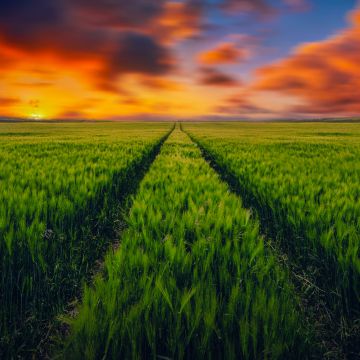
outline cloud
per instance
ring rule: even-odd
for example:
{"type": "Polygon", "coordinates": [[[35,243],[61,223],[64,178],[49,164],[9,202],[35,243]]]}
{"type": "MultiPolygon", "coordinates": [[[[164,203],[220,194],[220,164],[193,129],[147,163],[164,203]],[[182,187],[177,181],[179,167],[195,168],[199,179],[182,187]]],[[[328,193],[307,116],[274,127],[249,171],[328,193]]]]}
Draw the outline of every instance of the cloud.
{"type": "Polygon", "coordinates": [[[19,86],[20,87],[33,88],[37,88],[48,87],[53,85],[53,83],[48,81],[40,81],[34,80],[36,81],[32,81],[16,82],[12,83],[11,85],[19,86]]]}
{"type": "Polygon", "coordinates": [[[198,55],[198,62],[202,64],[208,65],[227,64],[235,64],[243,61],[247,58],[249,54],[247,50],[242,48],[238,48],[236,44],[231,42],[226,42],[219,44],[214,48],[203,52],[198,55]]]}
{"type": "Polygon", "coordinates": [[[117,40],[118,44],[109,53],[109,61],[108,65],[116,72],[154,74],[163,74],[169,71],[173,65],[173,59],[168,50],[154,39],[146,35],[139,33],[128,32],[126,33],[122,33],[117,40]]]}
{"type": "Polygon", "coordinates": [[[117,82],[117,76],[127,74],[163,75],[171,71],[175,65],[175,61],[169,50],[151,37],[140,33],[130,32],[122,32],[119,36],[117,43],[108,48],[104,49],[103,55],[104,61],[101,69],[94,78],[98,88],[108,91],[118,91],[117,82]]]}
{"type": "Polygon", "coordinates": [[[193,1],[179,2],[169,1],[164,4],[163,13],[159,17],[152,29],[153,33],[160,38],[172,42],[184,39],[193,38],[200,34],[204,28],[204,5],[197,1],[193,1]]]}
{"type": "MultiPolygon", "coordinates": [[[[170,38],[174,41],[195,36],[203,30],[209,11],[221,8],[237,12],[252,13],[268,13],[273,7],[269,0],[185,0],[181,1],[171,0],[55,0],[48,1],[42,0],[5,0],[0,3],[0,28],[3,40],[28,49],[38,49],[45,46],[54,50],[58,48],[74,49],[78,46],[84,50],[91,40],[95,40],[96,46],[117,31],[138,31],[159,37],[170,38]]],[[[286,0],[292,2],[301,0],[286,0]]]]}
{"type": "MultiPolygon", "coordinates": [[[[7,97],[0,101],[3,111],[14,108],[25,116],[35,109],[46,116],[60,113],[70,117],[82,116],[84,111],[90,116],[102,116],[106,112],[112,115],[118,112],[142,111],[204,113],[213,107],[230,88],[245,88],[242,82],[224,71],[223,67],[242,63],[255,53],[261,55],[260,42],[262,31],[255,31],[256,21],[287,11],[305,9],[307,0],[78,0],[0,0],[0,76],[5,85],[7,97]],[[84,106],[77,107],[77,101],[90,96],[98,97],[102,100],[91,108],[84,106]],[[208,50],[198,55],[194,65],[194,53],[200,43],[188,39],[200,39],[209,45],[208,50]],[[239,34],[239,24],[248,24],[252,23],[248,30],[252,35],[239,34]],[[29,104],[23,94],[40,100],[41,104],[36,102],[29,104]],[[15,106],[17,97],[22,99],[21,106],[15,106]],[[193,76],[202,87],[194,86],[193,76]],[[125,106],[119,106],[119,102],[123,97],[125,106]],[[171,105],[164,103],[164,97],[171,105]]],[[[310,50],[311,46],[321,46],[317,43],[301,47],[287,59],[258,70],[256,81],[250,89],[256,98],[256,90],[290,94],[299,98],[293,111],[330,111],[327,105],[335,83],[339,90],[331,99],[331,111],[355,110],[354,89],[359,87],[357,76],[359,60],[358,41],[354,25],[340,36],[349,40],[335,40],[343,45],[335,51],[344,53],[342,59],[331,50],[329,44],[323,49],[310,50]],[[344,66],[344,61],[352,65],[344,66]]],[[[265,111],[249,101],[223,103],[229,112],[245,111],[252,113],[265,111]]],[[[336,42],[331,38],[324,43],[336,42]]],[[[248,69],[246,65],[244,79],[248,69]]]]}
{"type": "Polygon", "coordinates": [[[139,83],[143,86],[150,89],[156,90],[177,91],[183,90],[183,85],[175,81],[161,77],[148,76],[144,75],[146,76],[141,76],[139,79],[139,83]]]}
{"type": "Polygon", "coordinates": [[[70,110],[65,110],[58,114],[57,118],[60,119],[85,119],[87,118],[87,114],[81,111],[74,109],[68,109],[70,110]]]}
{"type": "Polygon", "coordinates": [[[24,48],[29,49],[40,47],[45,43],[44,40],[49,38],[55,29],[59,26],[64,25],[66,20],[64,16],[64,12],[62,7],[59,2],[55,1],[29,0],[8,0],[0,2],[0,31],[1,35],[0,39],[10,44],[24,48]],[[43,33],[44,29],[50,30],[50,33],[43,33]]]}
{"type": "Polygon", "coordinates": [[[17,98],[4,97],[0,97],[0,107],[3,107],[12,106],[20,103],[20,100],[17,98]]]}
{"type": "MultiPolygon", "coordinates": [[[[143,74],[163,76],[175,69],[176,61],[173,51],[173,45],[180,40],[197,37],[206,29],[209,11],[221,8],[226,9],[230,8],[245,12],[262,12],[271,7],[266,0],[222,0],[218,1],[204,0],[185,0],[181,1],[167,0],[56,0],[47,1],[41,0],[8,0],[0,2],[0,48],[11,47],[17,54],[12,60],[28,58],[39,61],[43,55],[45,64],[54,59],[61,61],[63,69],[68,65],[71,69],[74,63],[81,68],[83,78],[88,77],[89,85],[101,90],[118,91],[117,80],[119,76],[126,74],[143,74]]],[[[206,64],[227,64],[242,61],[246,54],[245,50],[237,48],[232,42],[222,44],[201,57],[206,64]]]]}
{"type": "Polygon", "coordinates": [[[294,106],[293,111],[298,113],[311,114],[354,114],[360,112],[360,93],[356,90],[360,88],[360,9],[352,13],[350,27],[323,41],[304,44],[296,48],[294,52],[288,57],[271,65],[265,66],[257,70],[257,79],[252,87],[256,90],[276,92],[293,96],[301,100],[304,104],[294,106]]]}
{"type": "Polygon", "coordinates": [[[115,85],[110,86],[109,81],[114,82],[120,74],[150,74],[161,75],[172,70],[175,61],[170,49],[163,45],[154,35],[146,33],[144,24],[151,21],[162,13],[164,1],[136,0],[134,2],[105,0],[104,1],[60,0],[47,1],[37,0],[13,0],[0,3],[0,47],[13,48],[17,53],[18,58],[38,58],[42,55],[46,58],[60,59],[64,63],[93,63],[91,71],[87,66],[82,67],[81,73],[87,73],[92,84],[99,88],[117,91],[115,85]],[[91,18],[93,14],[99,23],[94,23],[91,18]],[[112,29],[109,25],[118,25],[119,29],[112,29]],[[139,30],[134,29],[139,26],[139,30]],[[98,78],[103,75],[103,79],[98,78]]]}
{"type": "Polygon", "coordinates": [[[70,8],[75,17],[79,18],[81,22],[97,26],[106,27],[132,29],[139,29],[147,26],[163,12],[163,8],[166,2],[165,0],[135,0],[131,1],[127,0],[116,0],[65,0],[68,8],[70,8]]]}
{"type": "Polygon", "coordinates": [[[271,115],[275,113],[270,109],[256,105],[250,98],[250,95],[244,92],[232,96],[225,100],[221,105],[216,108],[216,112],[218,113],[232,115],[244,115],[248,116],[257,115],[271,115]]]}
{"type": "Polygon", "coordinates": [[[240,82],[237,80],[232,76],[226,74],[216,69],[207,67],[205,68],[201,68],[200,71],[200,83],[204,85],[217,86],[227,86],[227,87],[240,85],[240,82]]]}

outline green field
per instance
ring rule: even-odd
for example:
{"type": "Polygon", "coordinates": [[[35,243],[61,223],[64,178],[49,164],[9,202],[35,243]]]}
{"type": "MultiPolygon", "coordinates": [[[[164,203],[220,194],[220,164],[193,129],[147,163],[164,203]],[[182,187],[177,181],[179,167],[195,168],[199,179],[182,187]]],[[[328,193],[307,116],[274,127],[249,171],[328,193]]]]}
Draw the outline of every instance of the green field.
{"type": "Polygon", "coordinates": [[[114,216],[122,210],[118,208],[125,196],[130,193],[157,152],[161,141],[171,128],[171,124],[132,124],[94,123],[74,124],[0,124],[0,256],[1,260],[0,277],[0,359],[2,351],[8,357],[13,356],[23,349],[28,350],[37,344],[42,335],[40,330],[45,326],[48,319],[58,313],[64,304],[77,294],[82,282],[113,239],[114,216]]]}
{"type": "Polygon", "coordinates": [[[0,124],[0,256],[1,260],[0,297],[0,358],[129,359],[255,359],[358,358],[360,350],[360,123],[186,123],[178,124],[166,123],[104,123],[30,123],[0,124]]]}

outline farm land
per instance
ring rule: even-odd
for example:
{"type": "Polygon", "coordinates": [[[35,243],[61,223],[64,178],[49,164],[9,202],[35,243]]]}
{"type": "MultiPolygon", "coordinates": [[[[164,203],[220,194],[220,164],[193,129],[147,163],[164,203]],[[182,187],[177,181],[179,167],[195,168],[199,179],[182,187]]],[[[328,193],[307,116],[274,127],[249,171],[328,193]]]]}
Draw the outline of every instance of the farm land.
{"type": "Polygon", "coordinates": [[[276,359],[303,358],[356,359],[360,351],[360,257],[360,123],[274,123],[140,123],[0,123],[0,267],[0,357],[4,358],[143,359],[149,358],[276,359]]]}

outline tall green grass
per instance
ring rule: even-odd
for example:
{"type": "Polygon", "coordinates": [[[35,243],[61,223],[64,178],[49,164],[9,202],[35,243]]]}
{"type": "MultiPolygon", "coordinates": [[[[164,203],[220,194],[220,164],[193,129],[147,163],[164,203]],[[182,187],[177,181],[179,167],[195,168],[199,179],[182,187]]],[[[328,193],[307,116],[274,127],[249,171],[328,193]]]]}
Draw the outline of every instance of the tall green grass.
{"type": "MultiPolygon", "coordinates": [[[[302,267],[315,278],[316,283],[326,295],[324,296],[331,311],[338,314],[337,319],[345,323],[349,319],[355,320],[345,332],[355,331],[360,318],[360,157],[360,124],[275,124],[228,124],[184,124],[183,127],[202,148],[211,161],[216,164],[220,171],[234,181],[237,187],[251,205],[255,207],[260,215],[271,228],[274,236],[281,240],[284,248],[288,250],[302,267]]],[[[350,346],[352,348],[359,339],[359,334],[350,346]]],[[[343,325],[338,323],[339,333],[343,325]]]]}
{"type": "Polygon", "coordinates": [[[266,250],[256,222],[252,220],[249,212],[242,207],[241,200],[231,193],[202,157],[199,148],[183,133],[177,128],[164,144],[160,153],[142,182],[128,217],[128,228],[122,237],[119,249],[106,257],[103,275],[98,275],[92,287],[86,287],[78,315],[73,319],[69,319],[71,330],[62,350],[62,357],[66,359],[156,359],[180,358],[197,359],[254,359],[303,358],[306,340],[297,301],[285,271],[279,267],[273,255],[266,250]]]}
{"type": "Polygon", "coordinates": [[[82,281],[111,240],[113,224],[109,223],[112,213],[128,193],[133,191],[138,179],[152,160],[164,137],[170,129],[170,124],[125,124],[103,123],[99,124],[0,124],[0,358],[16,357],[20,353],[33,348],[39,340],[39,335],[47,320],[60,309],[62,305],[78,292],[82,281]]]}

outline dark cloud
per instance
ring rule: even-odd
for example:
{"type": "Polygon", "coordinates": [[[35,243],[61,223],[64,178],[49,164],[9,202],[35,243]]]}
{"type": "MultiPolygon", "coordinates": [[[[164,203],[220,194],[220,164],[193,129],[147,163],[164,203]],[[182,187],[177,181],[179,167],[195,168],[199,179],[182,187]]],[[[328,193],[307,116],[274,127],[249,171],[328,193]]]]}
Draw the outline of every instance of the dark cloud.
{"type": "MultiPolygon", "coordinates": [[[[64,10],[59,1],[27,0],[2,0],[0,3],[0,27],[1,37],[11,44],[26,46],[37,46],[37,44],[47,34],[44,34],[44,29],[49,30],[55,29],[59,26],[63,26],[65,22],[65,17],[64,10]]],[[[42,46],[42,42],[38,45],[42,46]]]]}
{"type": "Polygon", "coordinates": [[[9,27],[11,26],[19,31],[27,32],[26,30],[31,30],[34,28],[52,24],[57,23],[62,19],[63,13],[60,1],[29,0],[2,0],[0,3],[0,19],[2,20],[1,24],[9,27]],[[30,29],[26,29],[26,25],[30,27],[30,29]]]}
{"type": "Polygon", "coordinates": [[[122,33],[117,40],[118,44],[110,55],[109,65],[114,71],[121,72],[153,74],[163,74],[169,71],[172,66],[172,58],[169,51],[165,47],[161,45],[154,39],[149,36],[138,33],[127,32],[129,33],[122,33]]]}
{"type": "Polygon", "coordinates": [[[53,53],[61,57],[76,57],[81,55],[88,56],[92,49],[96,48],[105,41],[105,33],[100,29],[92,29],[74,21],[64,3],[58,0],[49,1],[37,0],[6,0],[0,3],[0,25],[1,41],[10,46],[29,54],[41,52],[53,53]]]}
{"type": "Polygon", "coordinates": [[[109,27],[109,26],[114,27],[126,28],[130,27],[143,28],[160,15],[167,0],[85,0],[67,0],[68,5],[72,10],[75,16],[79,17],[83,21],[95,25],[109,27]]]}
{"type": "Polygon", "coordinates": [[[97,87],[105,91],[118,92],[119,89],[116,83],[117,77],[124,74],[163,75],[167,73],[173,69],[175,65],[175,61],[170,51],[151,37],[140,33],[130,32],[122,32],[114,43],[109,47],[105,49],[102,55],[106,61],[104,61],[102,70],[95,75],[95,82],[97,87]]]}
{"type": "Polygon", "coordinates": [[[206,67],[200,69],[200,83],[204,85],[217,86],[235,86],[240,85],[239,81],[237,80],[232,76],[226,74],[218,70],[213,68],[206,67]]]}

